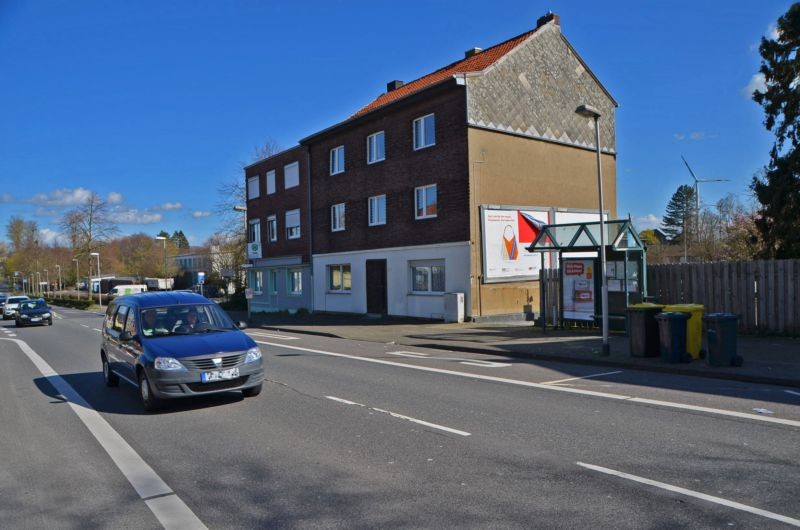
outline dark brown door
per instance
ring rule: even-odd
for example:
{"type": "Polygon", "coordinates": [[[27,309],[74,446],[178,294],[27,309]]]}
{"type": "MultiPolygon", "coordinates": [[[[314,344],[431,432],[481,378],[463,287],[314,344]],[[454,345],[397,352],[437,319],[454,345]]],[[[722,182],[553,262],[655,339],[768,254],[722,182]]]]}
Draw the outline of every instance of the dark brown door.
{"type": "Polygon", "coordinates": [[[387,288],[386,259],[366,260],[366,283],[367,305],[367,312],[373,314],[386,314],[388,309],[387,302],[387,288]]]}

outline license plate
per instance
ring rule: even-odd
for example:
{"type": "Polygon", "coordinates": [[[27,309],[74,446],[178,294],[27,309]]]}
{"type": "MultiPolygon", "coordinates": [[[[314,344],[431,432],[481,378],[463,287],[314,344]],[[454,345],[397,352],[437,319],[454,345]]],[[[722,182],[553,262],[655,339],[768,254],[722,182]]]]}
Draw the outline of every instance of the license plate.
{"type": "Polygon", "coordinates": [[[230,368],[232,369],[213,371],[203,372],[201,376],[201,381],[204,383],[215,382],[217,381],[234,379],[239,377],[239,368],[230,368]]]}
{"type": "Polygon", "coordinates": [[[32,320],[30,321],[34,322],[38,322],[42,320],[40,317],[34,317],[30,319],[32,320]]]}

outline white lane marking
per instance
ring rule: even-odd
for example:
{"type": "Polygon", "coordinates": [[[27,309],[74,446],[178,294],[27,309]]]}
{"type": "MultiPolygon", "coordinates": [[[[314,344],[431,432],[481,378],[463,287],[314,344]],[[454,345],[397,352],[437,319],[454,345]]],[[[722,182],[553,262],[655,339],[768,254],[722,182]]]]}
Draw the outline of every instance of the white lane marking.
{"type": "Polygon", "coordinates": [[[785,390],[785,392],[793,395],[800,396],[800,392],[798,392],[790,390],[785,390]]]}
{"type": "Polygon", "coordinates": [[[631,401],[639,403],[655,405],[671,408],[700,411],[718,415],[735,417],[770,423],[774,423],[796,427],[800,427],[800,421],[777,418],[753,414],[704,407],[700,407],[672,402],[651,400],[629,396],[562,386],[537,383],[492,376],[403,363],[399,362],[363,357],[283,344],[255,341],[260,344],[315,353],[325,355],[410,369],[457,376],[466,378],[503,383],[526,387],[622,401],[631,401]]]}
{"type": "Polygon", "coordinates": [[[82,327],[89,328],[89,326],[84,324],[81,324],[82,327]]]}
{"type": "Polygon", "coordinates": [[[414,418],[389,411],[373,407],[369,407],[365,405],[340,398],[332,396],[324,396],[328,399],[349,405],[354,405],[366,408],[371,410],[389,415],[396,418],[405,420],[440,430],[463,436],[470,436],[471,434],[467,432],[436,424],[414,418]]]}
{"type": "Polygon", "coordinates": [[[420,353],[408,351],[394,351],[392,352],[386,352],[389,354],[399,356],[415,358],[426,358],[430,356],[425,353],[420,353]]]}
{"type": "Polygon", "coordinates": [[[298,337],[282,335],[263,332],[248,332],[248,335],[260,337],[274,338],[280,340],[298,340],[298,337]]]}
{"type": "Polygon", "coordinates": [[[586,375],[588,376],[576,377],[570,378],[552,381],[545,382],[541,384],[556,384],[576,380],[592,378],[621,373],[624,371],[614,371],[612,372],[608,372],[596,374],[586,375]]]}
{"type": "Polygon", "coordinates": [[[460,364],[477,366],[493,368],[500,368],[512,366],[510,363],[501,363],[492,361],[480,360],[460,360],[460,364]]]}
{"type": "Polygon", "coordinates": [[[626,479],[696,498],[754,514],[796,526],[800,526],[800,520],[753,507],[733,501],[660,482],[599,466],[579,462],[575,462],[579,466],[606,474],[626,479]]]}
{"type": "Polygon", "coordinates": [[[206,528],[202,522],[177,495],[113,428],[79,393],[24,341],[14,340],[39,371],[65,400],[108,455],[165,528],[206,528]]]}
{"type": "Polygon", "coordinates": [[[92,328],[94,331],[101,332],[101,330],[96,328],[92,328]]]}

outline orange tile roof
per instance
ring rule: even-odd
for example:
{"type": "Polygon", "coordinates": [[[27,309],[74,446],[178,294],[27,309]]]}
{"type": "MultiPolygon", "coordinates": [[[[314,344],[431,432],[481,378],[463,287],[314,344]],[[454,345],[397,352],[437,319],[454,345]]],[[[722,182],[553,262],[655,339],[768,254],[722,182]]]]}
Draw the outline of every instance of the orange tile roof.
{"type": "Polygon", "coordinates": [[[537,30],[533,29],[480,52],[472,56],[456,62],[408,83],[392,91],[383,94],[353,114],[350,119],[357,117],[428,87],[456,74],[482,71],[493,64],[520,44],[537,30]]]}

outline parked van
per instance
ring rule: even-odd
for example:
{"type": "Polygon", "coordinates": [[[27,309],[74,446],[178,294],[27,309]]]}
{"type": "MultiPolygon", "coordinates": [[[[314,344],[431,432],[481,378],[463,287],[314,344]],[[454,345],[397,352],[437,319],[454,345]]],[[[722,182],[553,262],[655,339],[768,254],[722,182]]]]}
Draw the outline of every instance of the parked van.
{"type": "Polygon", "coordinates": [[[142,284],[134,284],[130,285],[118,285],[112,288],[109,292],[109,296],[119,296],[123,295],[136,294],[149,291],[148,290],[147,286],[142,284]]]}

